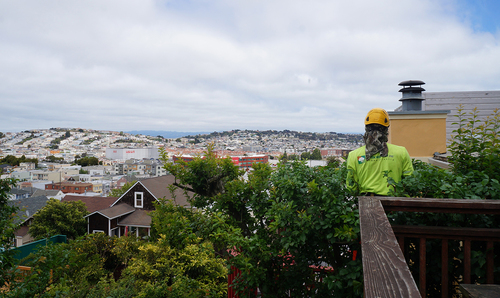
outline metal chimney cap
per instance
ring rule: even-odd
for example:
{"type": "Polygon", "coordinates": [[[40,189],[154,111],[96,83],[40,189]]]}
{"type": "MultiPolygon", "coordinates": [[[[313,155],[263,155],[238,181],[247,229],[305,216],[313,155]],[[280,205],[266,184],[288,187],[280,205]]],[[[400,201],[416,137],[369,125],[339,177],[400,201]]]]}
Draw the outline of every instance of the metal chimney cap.
{"type": "Polygon", "coordinates": [[[399,92],[418,92],[427,91],[424,88],[420,87],[404,87],[399,90],[399,92]]]}
{"type": "Polygon", "coordinates": [[[425,83],[425,82],[418,80],[406,80],[408,81],[404,81],[398,84],[400,86],[409,86],[424,85],[425,83]]]}

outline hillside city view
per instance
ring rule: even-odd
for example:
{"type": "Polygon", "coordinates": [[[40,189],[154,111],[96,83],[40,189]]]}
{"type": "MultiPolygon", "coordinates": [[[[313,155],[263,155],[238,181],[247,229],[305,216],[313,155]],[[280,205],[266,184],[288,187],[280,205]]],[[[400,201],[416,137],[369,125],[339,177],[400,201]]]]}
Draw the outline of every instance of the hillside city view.
{"type": "Polygon", "coordinates": [[[161,0],[89,1],[25,0],[0,2],[0,298],[136,298],[312,298],[339,297],[343,298],[500,297],[500,22],[500,0],[346,1],[203,1],[161,0]]]}
{"type": "Polygon", "coordinates": [[[64,181],[72,177],[72,181],[83,181],[98,184],[97,192],[104,196],[108,194],[111,189],[121,187],[115,182],[125,175],[141,178],[155,177],[167,174],[158,158],[158,148],[164,148],[171,160],[176,156],[194,156],[203,154],[209,144],[213,144],[215,150],[219,156],[241,156],[264,155],[278,163],[278,158],[284,154],[301,159],[303,153],[312,153],[316,148],[320,150],[322,159],[332,156],[341,158],[350,151],[362,145],[362,134],[322,133],[300,132],[287,130],[281,131],[270,131],[236,130],[195,135],[187,135],[183,137],[169,139],[161,136],[153,136],[112,131],[63,128],[49,128],[51,129],[28,130],[20,132],[5,132],[0,139],[0,159],[5,159],[2,166],[2,178],[16,178],[22,181],[32,181],[31,186],[64,181]],[[7,156],[37,160],[37,167],[22,165],[8,165],[7,156]],[[44,177],[53,177],[45,182],[44,177]],[[116,155],[118,149],[121,154],[116,155]]]}

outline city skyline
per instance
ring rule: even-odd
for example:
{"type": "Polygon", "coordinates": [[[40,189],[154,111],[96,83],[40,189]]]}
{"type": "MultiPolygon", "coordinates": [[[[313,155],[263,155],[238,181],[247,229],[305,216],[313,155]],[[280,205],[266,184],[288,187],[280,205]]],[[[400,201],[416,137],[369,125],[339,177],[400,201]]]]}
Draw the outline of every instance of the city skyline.
{"type": "Polygon", "coordinates": [[[332,1],[301,2],[297,1],[112,1],[68,2],[28,1],[0,2],[0,98],[2,109],[0,131],[7,132],[62,127],[122,131],[146,130],[192,132],[230,131],[235,129],[357,133],[363,132],[363,118],[372,107],[380,107],[390,111],[400,106],[399,82],[407,80],[423,80],[427,92],[499,90],[500,56],[500,5],[495,1],[467,1],[463,0],[421,1],[354,1],[347,3],[332,1]]]}

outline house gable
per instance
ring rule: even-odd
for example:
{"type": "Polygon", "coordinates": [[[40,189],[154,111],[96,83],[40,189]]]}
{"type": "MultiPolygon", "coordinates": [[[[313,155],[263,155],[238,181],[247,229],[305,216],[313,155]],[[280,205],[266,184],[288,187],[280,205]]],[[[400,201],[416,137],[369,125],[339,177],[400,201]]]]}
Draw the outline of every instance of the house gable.
{"type": "Polygon", "coordinates": [[[144,210],[155,210],[154,203],[157,199],[139,180],[117,200],[110,206],[113,206],[120,203],[124,203],[136,208],[144,210]],[[137,204],[136,197],[141,193],[142,200],[142,204],[137,204]]]}
{"type": "Polygon", "coordinates": [[[107,235],[109,228],[109,219],[102,215],[102,214],[96,212],[87,217],[88,227],[87,233],[93,233],[97,231],[102,231],[106,233],[107,235]]]}

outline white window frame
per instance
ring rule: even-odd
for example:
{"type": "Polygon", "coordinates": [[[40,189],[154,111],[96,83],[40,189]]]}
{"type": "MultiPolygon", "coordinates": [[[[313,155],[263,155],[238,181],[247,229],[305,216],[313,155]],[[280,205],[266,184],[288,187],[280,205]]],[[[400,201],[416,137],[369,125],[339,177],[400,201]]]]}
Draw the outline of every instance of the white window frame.
{"type": "Polygon", "coordinates": [[[137,208],[143,208],[144,202],[144,196],[143,192],[134,192],[134,207],[137,208]],[[138,196],[140,195],[140,200],[138,200],[138,196]],[[138,201],[140,201],[140,204],[138,204],[138,201]]]}

